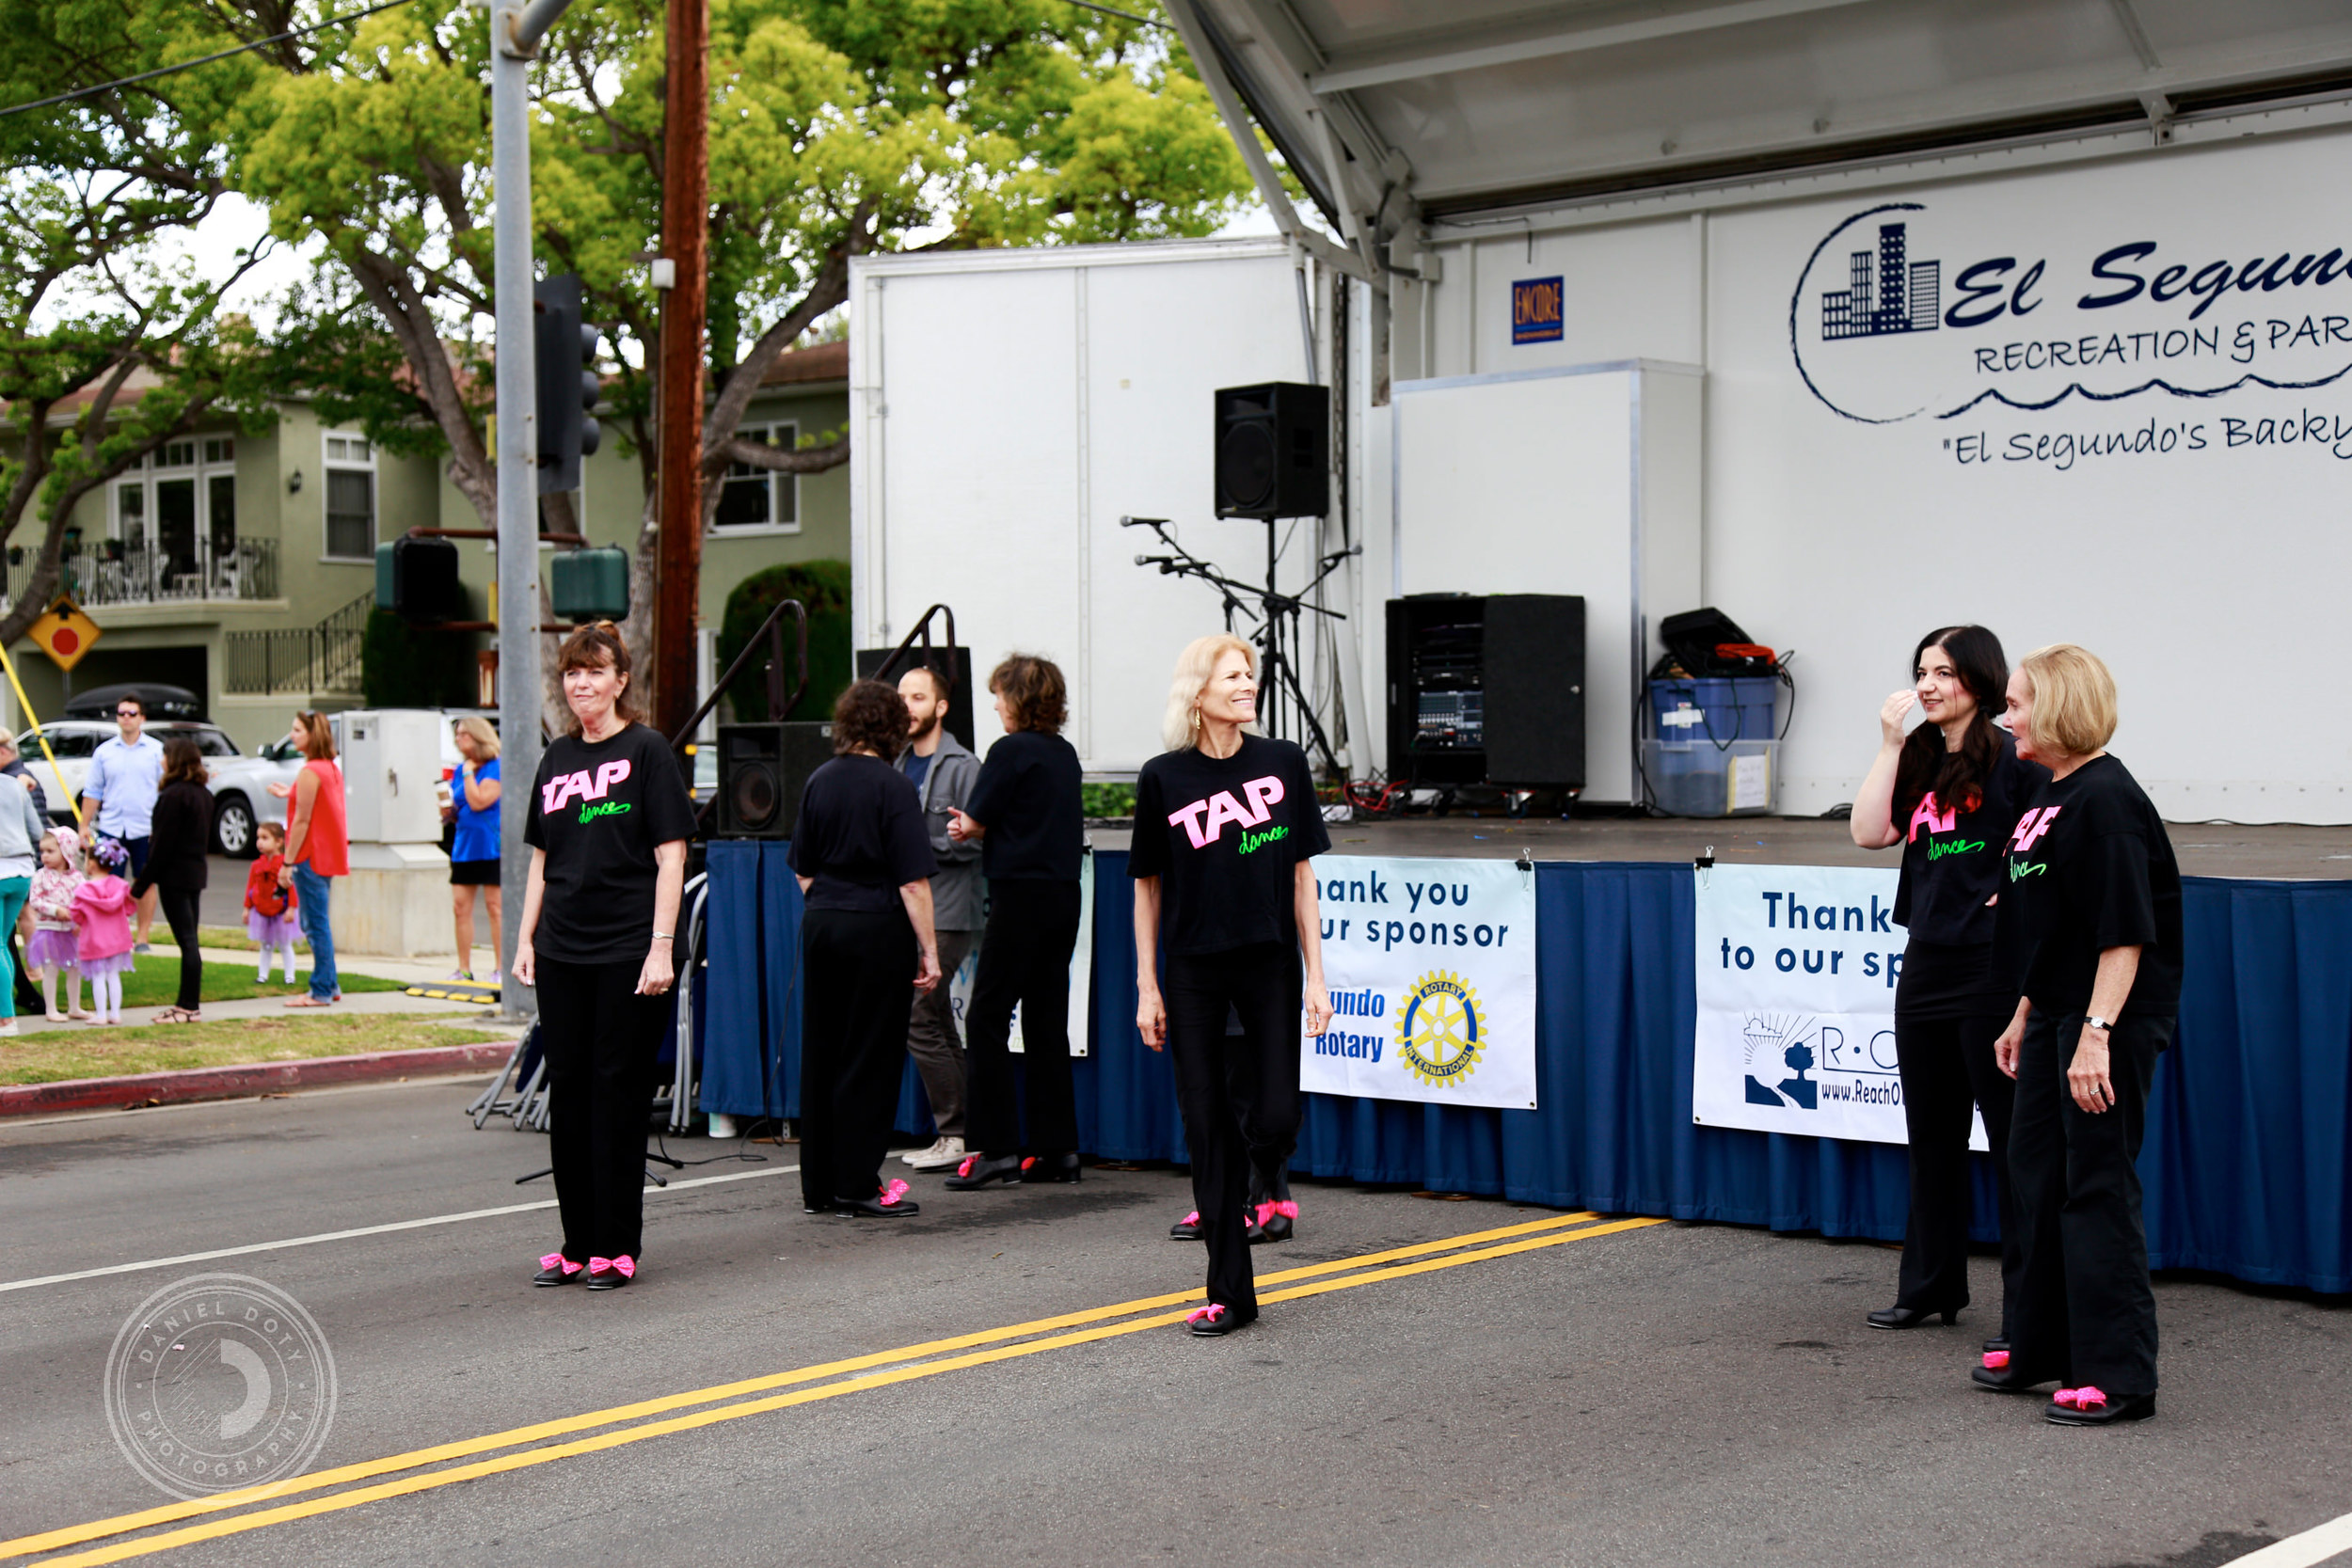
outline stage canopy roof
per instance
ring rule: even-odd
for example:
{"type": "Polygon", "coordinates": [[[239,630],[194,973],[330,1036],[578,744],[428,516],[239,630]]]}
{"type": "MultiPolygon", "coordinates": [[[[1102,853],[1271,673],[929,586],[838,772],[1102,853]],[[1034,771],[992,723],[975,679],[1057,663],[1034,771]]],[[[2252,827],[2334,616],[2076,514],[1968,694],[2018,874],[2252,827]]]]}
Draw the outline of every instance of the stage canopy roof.
{"type": "Polygon", "coordinates": [[[1643,4],[1566,0],[1168,0],[1168,8],[1220,97],[1262,125],[1328,222],[1368,267],[1391,236],[1416,223],[1975,148],[2140,128],[2156,143],[2199,118],[2352,98],[2352,8],[2339,0],[1685,0],[1643,4]]]}

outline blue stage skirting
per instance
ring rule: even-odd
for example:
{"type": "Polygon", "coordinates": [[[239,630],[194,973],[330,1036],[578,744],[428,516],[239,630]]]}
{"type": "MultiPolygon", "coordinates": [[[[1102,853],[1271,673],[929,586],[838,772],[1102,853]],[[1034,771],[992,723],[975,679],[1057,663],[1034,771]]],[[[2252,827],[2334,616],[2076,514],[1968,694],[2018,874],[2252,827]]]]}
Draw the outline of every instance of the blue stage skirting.
{"type": "MultiPolygon", "coordinates": [[[[1901,1238],[1908,1197],[1902,1148],[1696,1126],[1692,1119],[1694,937],[1691,871],[1674,863],[1545,863],[1537,866],[1540,955],[1537,1053],[1541,1111],[1458,1109],[1310,1094],[1294,1170],[1324,1177],[1479,1194],[1557,1207],[1710,1220],[1894,1241],[1901,1238]]],[[[2280,882],[2189,879],[2185,888],[2188,959],[2179,1037],[2159,1067],[2141,1168],[2153,1263],[2335,1293],[2352,1291],[2352,882],[2280,882]]],[[[702,1107],[739,1115],[798,1115],[797,891],[777,845],[725,843],[711,846],[711,956],[702,1107]]],[[[1099,853],[1089,1056],[1074,1065],[1081,1133],[1089,1151],[1111,1160],[1185,1160],[1170,1071],[1136,1033],[1135,963],[1121,853],[1099,853]]],[[[929,1114],[911,1067],[898,1108],[901,1132],[928,1138],[929,1114]]],[[[1977,1159],[1979,1237],[1992,1240],[1992,1171],[1977,1159]]]]}

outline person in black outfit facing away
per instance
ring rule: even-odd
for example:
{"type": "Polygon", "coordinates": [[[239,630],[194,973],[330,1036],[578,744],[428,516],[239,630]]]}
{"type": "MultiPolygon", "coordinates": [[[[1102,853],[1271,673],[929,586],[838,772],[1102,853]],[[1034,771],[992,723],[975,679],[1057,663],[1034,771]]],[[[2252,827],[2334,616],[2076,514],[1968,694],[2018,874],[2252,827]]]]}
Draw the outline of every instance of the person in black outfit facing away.
{"type": "Polygon", "coordinates": [[[804,897],[801,958],[804,1002],[801,1097],[801,1165],[806,1212],[897,1218],[919,1212],[904,1180],[880,1180],[907,1053],[907,1037],[914,996],[941,983],[930,879],[937,870],[917,791],[891,762],[908,738],[907,710],[895,687],[862,679],[844,691],[832,716],[835,756],[810,773],[787,855],[804,897]]]}
{"type": "Polygon", "coordinates": [[[134,899],[143,898],[150,888],[159,889],[163,911],[180,950],[180,983],[175,1006],[156,1013],[153,1022],[167,1023],[199,1022],[202,964],[199,932],[200,896],[208,882],[207,855],[212,842],[213,799],[207,785],[207,769],[197,743],[185,735],[173,735],[164,744],[164,768],[154,809],[148,863],[131,888],[134,899]]]}
{"type": "Polygon", "coordinates": [[[2076,645],[2057,644],[2027,655],[2009,685],[2009,716],[2022,755],[2048,766],[2051,776],[2028,800],[2007,844],[2008,882],[1998,908],[1997,947],[2022,983],[2015,1016],[1994,1047],[2001,1067],[2018,1080],[2010,1148],[2024,1255],[2008,1363],[1971,1373],[1981,1386],[2024,1393],[2054,1379],[2061,1385],[2043,1414],[2056,1424],[2104,1425],[2144,1418],[2155,1413],[2157,1326],[2136,1164],[2156,1061],[2175,1033],[2183,967],[2182,888],[2176,861],[2160,816],[2122,763],[2104,750],[2117,724],[2116,687],[2104,662],[2076,645]]]}
{"type": "Polygon", "coordinates": [[[534,1285],[560,1286],[582,1277],[592,1291],[619,1288],[632,1280],[641,1260],[644,1147],[661,1036],[671,1018],[675,941],[693,812],[677,759],[663,737],[634,719],[629,651],[611,621],[574,630],[558,654],[562,685],[572,717],[569,732],[548,744],[532,784],[523,839],[532,850],[512,974],[536,990],[542,1047],[549,1079],[550,1154],[564,1240],[559,1251],[542,1257],[534,1285]]]}
{"type": "Polygon", "coordinates": [[[1908,1137],[1911,1199],[1895,1305],[1869,1313],[1867,1323],[1883,1330],[1914,1328],[1940,1314],[1947,1324],[1969,1301],[1967,1264],[1971,1212],[1968,1145],[1973,1106],[1981,1111],[1996,1172],[2004,1290],[2000,1336],[1986,1342],[1994,1366],[2005,1354],[2021,1254],[2007,1152],[2014,1086],[1994,1062],[1994,1044],[2014,1010],[2015,988],[1992,963],[1995,906],[2006,865],[2002,851],[2026,799],[2047,777],[2047,769],[2019,759],[2013,738],[1990,721],[2006,699],[2008,669],[1998,639],[1980,626],[1956,626],[1931,632],[1914,652],[1914,688],[1890,696],[1881,710],[1882,748],[1852,805],[1851,835],[1866,850],[1903,846],[1894,918],[1910,931],[1895,999],[1896,1033],[1908,1137]],[[1926,720],[1904,737],[1904,721],[1915,705],[1926,720]]]}
{"type": "Polygon", "coordinates": [[[1081,1174],[1068,1037],[1069,966],[1078,935],[1083,833],[1082,768],[1075,751],[1058,733],[1066,716],[1066,687],[1059,668],[1043,657],[1016,654],[1001,661],[987,683],[1006,733],[989,748],[966,806],[952,815],[948,832],[958,841],[979,838],[989,901],[967,1020],[966,1157],[945,1185],[959,1191],[1022,1181],[1078,1181],[1081,1174]],[[1028,1154],[1025,1157],[1009,1041],[1015,1005],[1022,1012],[1028,1154]]]}
{"type": "Polygon", "coordinates": [[[1170,750],[1148,762],[1138,776],[1130,870],[1134,882],[1139,1032],[1146,1044],[1171,1055],[1189,1151],[1200,1236],[1208,1249],[1207,1304],[1186,1318],[1196,1335],[1226,1334],[1258,1317],[1245,1210],[1253,1164],[1269,1183],[1288,1162],[1299,1121],[1300,1030],[1318,1037],[1333,1014],[1323,975],[1317,891],[1309,859],[1329,848],[1309,762],[1296,744],[1247,734],[1256,716],[1255,650],[1235,636],[1220,634],[1197,640],[1179,656],[1162,737],[1170,750]],[[1167,988],[1160,985],[1159,952],[1165,936],[1167,988]],[[1227,1020],[1236,1014],[1242,1032],[1227,1034],[1227,1020]]]}

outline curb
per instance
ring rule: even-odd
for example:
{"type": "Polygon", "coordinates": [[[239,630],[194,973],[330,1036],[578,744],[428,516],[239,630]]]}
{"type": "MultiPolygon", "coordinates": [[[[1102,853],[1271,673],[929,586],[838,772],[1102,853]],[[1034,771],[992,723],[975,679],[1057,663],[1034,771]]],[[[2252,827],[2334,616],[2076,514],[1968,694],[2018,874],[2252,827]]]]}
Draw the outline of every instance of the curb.
{"type": "Polygon", "coordinates": [[[0,1085],[0,1118],[94,1109],[123,1109],[247,1097],[331,1085],[465,1073],[501,1067],[515,1048],[512,1040],[323,1057],[286,1062],[221,1067],[20,1085],[0,1085]]]}

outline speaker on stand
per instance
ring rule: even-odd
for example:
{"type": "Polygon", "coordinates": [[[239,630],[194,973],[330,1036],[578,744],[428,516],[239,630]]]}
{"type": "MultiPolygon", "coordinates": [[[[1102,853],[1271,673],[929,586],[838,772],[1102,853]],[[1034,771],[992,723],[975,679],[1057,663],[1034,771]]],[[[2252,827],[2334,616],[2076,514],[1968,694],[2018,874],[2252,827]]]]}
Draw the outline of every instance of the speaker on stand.
{"type": "Polygon", "coordinates": [[[1216,515],[1221,517],[1281,518],[1325,515],[1328,511],[1328,463],[1329,393],[1323,386],[1273,383],[1216,390],[1216,515]]]}
{"type": "Polygon", "coordinates": [[[716,837],[788,839],[797,822],[798,806],[809,774],[833,755],[831,723],[803,721],[721,725],[718,734],[719,768],[716,837]]]}

